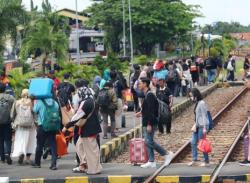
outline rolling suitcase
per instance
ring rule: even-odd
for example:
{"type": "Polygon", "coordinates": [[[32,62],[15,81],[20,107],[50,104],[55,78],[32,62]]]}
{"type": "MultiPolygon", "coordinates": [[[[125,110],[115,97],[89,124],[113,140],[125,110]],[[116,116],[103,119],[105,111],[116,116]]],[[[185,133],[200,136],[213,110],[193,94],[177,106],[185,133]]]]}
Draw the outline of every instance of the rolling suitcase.
{"type": "MultiPolygon", "coordinates": [[[[142,164],[147,162],[149,158],[148,159],[148,155],[145,141],[142,137],[140,138],[135,138],[135,134],[134,137],[134,138],[129,141],[129,145],[130,159],[131,164],[135,164],[134,165],[138,164],[142,164]]],[[[135,127],[135,119],[133,119],[134,123],[134,129],[135,127]]]]}
{"type": "Polygon", "coordinates": [[[36,79],[32,79],[29,88],[29,95],[33,96],[37,99],[39,99],[52,98],[53,84],[53,80],[52,80],[48,78],[34,78],[36,79]]]}
{"type": "Polygon", "coordinates": [[[131,139],[129,143],[130,153],[130,162],[133,164],[139,164],[146,163],[148,160],[148,156],[145,142],[143,138],[135,138],[131,139]]]}

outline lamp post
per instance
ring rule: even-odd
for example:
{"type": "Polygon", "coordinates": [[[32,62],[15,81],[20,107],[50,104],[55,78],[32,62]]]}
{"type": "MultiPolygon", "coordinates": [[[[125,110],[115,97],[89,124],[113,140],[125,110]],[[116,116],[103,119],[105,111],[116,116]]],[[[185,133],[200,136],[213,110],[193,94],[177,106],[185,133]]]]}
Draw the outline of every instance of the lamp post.
{"type": "Polygon", "coordinates": [[[126,40],[125,25],[125,0],[122,0],[123,8],[123,55],[125,58],[126,54],[126,40]]]}
{"type": "Polygon", "coordinates": [[[79,42],[79,29],[78,14],[78,5],[77,0],[75,0],[76,12],[76,31],[77,37],[76,35],[77,39],[76,43],[77,45],[77,63],[80,64],[80,57],[79,42]]]}
{"type": "Polygon", "coordinates": [[[131,0],[128,0],[129,6],[129,15],[130,29],[130,40],[131,54],[131,60],[133,63],[133,56],[134,58],[133,51],[133,44],[132,29],[132,25],[131,10],[131,0]]]}

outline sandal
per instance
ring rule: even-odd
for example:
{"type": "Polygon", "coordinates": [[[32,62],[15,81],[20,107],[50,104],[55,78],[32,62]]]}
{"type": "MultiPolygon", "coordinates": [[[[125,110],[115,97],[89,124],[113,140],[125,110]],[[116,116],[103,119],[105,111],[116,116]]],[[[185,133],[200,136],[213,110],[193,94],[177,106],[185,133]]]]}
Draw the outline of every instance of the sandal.
{"type": "Polygon", "coordinates": [[[85,170],[81,170],[80,167],[77,167],[73,169],[72,172],[75,173],[85,173],[85,170]]]}

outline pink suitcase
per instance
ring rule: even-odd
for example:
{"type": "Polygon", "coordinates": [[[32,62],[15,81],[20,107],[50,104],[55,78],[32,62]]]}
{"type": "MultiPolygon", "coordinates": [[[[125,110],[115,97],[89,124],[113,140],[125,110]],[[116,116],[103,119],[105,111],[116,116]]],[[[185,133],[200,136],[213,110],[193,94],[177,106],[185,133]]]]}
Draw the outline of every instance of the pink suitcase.
{"type": "Polygon", "coordinates": [[[148,155],[145,142],[143,138],[135,138],[131,139],[129,143],[130,153],[130,162],[133,164],[139,164],[146,163],[148,160],[148,155]]]}

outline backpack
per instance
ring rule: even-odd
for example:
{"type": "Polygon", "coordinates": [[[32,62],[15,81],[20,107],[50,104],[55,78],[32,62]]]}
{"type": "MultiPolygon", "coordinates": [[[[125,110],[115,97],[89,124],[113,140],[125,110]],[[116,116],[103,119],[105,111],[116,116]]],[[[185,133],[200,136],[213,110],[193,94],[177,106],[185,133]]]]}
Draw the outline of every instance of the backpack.
{"type": "Polygon", "coordinates": [[[195,62],[192,62],[190,67],[190,71],[193,72],[197,72],[198,71],[198,67],[197,67],[195,62]]]}
{"type": "Polygon", "coordinates": [[[166,120],[170,118],[171,117],[171,113],[167,104],[164,102],[158,99],[157,98],[158,102],[158,106],[159,104],[158,109],[158,116],[159,120],[166,120]]]}
{"type": "Polygon", "coordinates": [[[24,127],[32,127],[34,123],[34,117],[32,113],[32,107],[28,105],[24,105],[20,104],[21,105],[17,105],[17,109],[15,110],[19,111],[17,113],[17,117],[16,115],[15,121],[14,123],[19,126],[24,127]]]}
{"type": "Polygon", "coordinates": [[[117,75],[118,75],[118,79],[122,89],[123,91],[126,87],[127,89],[127,82],[125,78],[121,72],[118,72],[117,75]]]}
{"type": "Polygon", "coordinates": [[[68,83],[64,83],[63,87],[58,90],[58,96],[60,104],[62,107],[68,104],[69,99],[70,101],[71,95],[71,90],[70,92],[71,88],[71,85],[68,83]]]}
{"type": "Polygon", "coordinates": [[[210,57],[206,59],[205,62],[205,68],[207,69],[211,69],[213,67],[214,63],[213,62],[213,58],[210,58],[210,57]]]}
{"type": "Polygon", "coordinates": [[[0,98],[0,124],[3,125],[1,124],[6,124],[10,123],[10,108],[11,108],[9,100],[4,96],[0,98]]]}
{"type": "Polygon", "coordinates": [[[232,65],[232,61],[230,60],[227,65],[227,70],[232,71],[234,70],[234,67],[232,65]]]}
{"type": "Polygon", "coordinates": [[[60,111],[56,108],[55,101],[53,101],[53,105],[51,106],[50,106],[45,102],[47,101],[42,100],[42,101],[45,106],[45,111],[46,115],[44,116],[44,120],[42,124],[44,131],[48,132],[49,131],[56,131],[60,130],[60,126],[61,118],[59,112],[60,111]]]}
{"type": "Polygon", "coordinates": [[[98,99],[97,102],[102,109],[108,109],[109,105],[110,107],[111,101],[111,95],[110,97],[109,93],[107,89],[103,89],[99,91],[98,99]]]}
{"type": "Polygon", "coordinates": [[[167,81],[169,81],[172,82],[170,81],[174,82],[178,81],[179,78],[178,75],[177,71],[172,67],[174,66],[170,66],[169,69],[169,71],[167,77],[167,81]]]}

